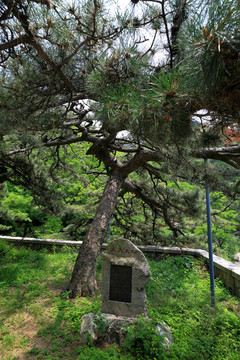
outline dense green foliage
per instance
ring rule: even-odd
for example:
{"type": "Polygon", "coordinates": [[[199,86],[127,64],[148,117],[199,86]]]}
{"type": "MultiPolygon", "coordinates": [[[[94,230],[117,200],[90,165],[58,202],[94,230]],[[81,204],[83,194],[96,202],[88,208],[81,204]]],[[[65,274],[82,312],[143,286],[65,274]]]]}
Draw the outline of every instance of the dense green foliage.
{"type": "MultiPolygon", "coordinates": [[[[86,233],[86,227],[89,223],[94,215],[95,207],[101,193],[102,189],[101,179],[96,176],[95,168],[101,171],[96,160],[91,157],[86,157],[85,152],[86,146],[79,145],[74,145],[65,152],[57,169],[54,173],[53,178],[50,176],[46,181],[47,193],[41,198],[35,193],[34,189],[26,189],[24,186],[5,183],[1,185],[0,201],[1,205],[0,216],[0,223],[2,234],[17,236],[50,237],[53,235],[59,238],[80,238],[86,233]]],[[[47,156],[46,165],[51,168],[50,152],[47,156]]]]}
{"type": "MultiPolygon", "coordinates": [[[[203,263],[190,257],[162,258],[157,262],[149,260],[152,274],[151,279],[147,287],[149,317],[153,319],[155,324],[164,321],[171,329],[174,339],[174,344],[170,350],[157,346],[155,331],[150,328],[149,323],[140,318],[139,323],[129,332],[129,341],[121,348],[115,345],[94,347],[81,344],[79,338],[81,319],[82,315],[91,312],[98,313],[101,305],[100,295],[90,298],[77,298],[71,301],[61,291],[68,281],[76,255],[67,249],[59,253],[48,253],[44,251],[33,251],[22,248],[18,250],[13,248],[1,257],[0,290],[1,318],[0,326],[1,354],[3,360],[16,360],[21,354],[30,359],[42,359],[53,360],[66,358],[91,360],[106,359],[158,359],[193,360],[197,359],[216,360],[235,360],[239,359],[240,343],[240,314],[239,302],[222,286],[221,282],[216,281],[216,310],[211,309],[210,302],[209,278],[203,263]],[[130,347],[133,332],[136,336],[136,342],[130,347]]],[[[1,242],[1,251],[9,248],[1,242]]],[[[98,268],[98,281],[100,285],[100,262],[98,268]]]]}
{"type": "MultiPolygon", "coordinates": [[[[0,212],[0,222],[1,234],[16,236],[82,240],[86,230],[93,218],[96,206],[102,193],[106,177],[105,170],[93,157],[85,156],[85,147],[75,143],[64,156],[64,160],[54,172],[54,183],[50,177],[47,182],[49,189],[54,188],[53,194],[43,203],[34,192],[19,185],[7,183],[1,185],[0,201],[1,205],[0,212]],[[54,201],[55,210],[51,210],[49,204],[54,201]]],[[[168,246],[174,244],[178,244],[198,248],[207,249],[207,231],[205,193],[204,184],[200,186],[183,181],[172,181],[170,177],[165,176],[164,182],[156,182],[154,190],[148,178],[144,172],[140,171],[130,176],[132,180],[145,188],[153,197],[157,195],[160,199],[166,199],[171,216],[180,224],[185,236],[181,236],[177,242],[172,233],[162,218],[156,218],[150,206],[145,205],[141,200],[129,193],[120,198],[110,226],[110,238],[123,236],[132,240],[137,243],[163,245],[168,246]]],[[[212,227],[214,253],[229,259],[239,250],[239,234],[240,228],[239,207],[239,200],[233,201],[228,192],[234,185],[230,177],[223,185],[228,186],[217,191],[211,191],[212,227]]],[[[109,231],[105,240],[108,241],[109,231]]],[[[214,172],[214,164],[212,164],[212,168],[214,172]]],[[[211,176],[215,176],[213,171],[211,176]]]]}

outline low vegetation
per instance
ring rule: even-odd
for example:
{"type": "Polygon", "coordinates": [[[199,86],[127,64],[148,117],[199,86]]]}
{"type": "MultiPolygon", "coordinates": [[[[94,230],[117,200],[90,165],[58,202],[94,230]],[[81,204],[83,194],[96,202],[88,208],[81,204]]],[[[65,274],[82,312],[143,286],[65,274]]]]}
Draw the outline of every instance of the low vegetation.
{"type": "MultiPolygon", "coordinates": [[[[80,337],[81,316],[92,311],[97,314],[100,310],[101,302],[100,292],[94,297],[69,300],[67,295],[62,292],[69,280],[77,253],[66,248],[60,252],[37,251],[11,248],[6,244],[1,243],[0,274],[0,351],[2,360],[43,359],[49,360],[66,359],[96,360],[101,359],[126,359],[131,360],[138,359],[172,359],[193,360],[197,359],[228,360],[239,360],[240,346],[240,306],[238,300],[229,294],[219,281],[216,281],[216,310],[212,308],[210,304],[209,277],[203,262],[190,257],[173,257],[163,258],[158,262],[149,260],[152,273],[151,280],[147,288],[149,317],[156,323],[164,321],[171,329],[174,339],[174,344],[171,349],[166,349],[156,342],[155,332],[151,328],[147,329],[141,317],[136,328],[131,330],[135,335],[136,341],[132,344],[130,335],[123,347],[105,344],[100,342],[97,346],[81,344],[80,337]]],[[[101,282],[100,261],[98,267],[98,277],[99,289],[101,282]]]]}

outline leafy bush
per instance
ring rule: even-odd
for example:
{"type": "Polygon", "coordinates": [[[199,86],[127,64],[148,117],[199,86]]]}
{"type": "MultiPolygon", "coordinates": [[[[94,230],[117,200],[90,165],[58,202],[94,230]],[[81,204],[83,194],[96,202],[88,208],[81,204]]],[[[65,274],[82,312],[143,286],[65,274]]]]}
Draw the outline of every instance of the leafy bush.
{"type": "Polygon", "coordinates": [[[139,359],[164,359],[165,357],[164,353],[165,349],[163,345],[164,339],[160,337],[156,330],[157,323],[149,319],[143,317],[139,317],[137,322],[135,323],[129,328],[126,340],[125,340],[123,345],[124,349],[131,353],[139,359]]]}
{"type": "Polygon", "coordinates": [[[108,330],[109,325],[104,319],[100,312],[96,315],[98,315],[98,319],[97,317],[94,322],[95,322],[97,329],[96,333],[97,337],[97,343],[102,343],[106,334],[107,328],[108,330]]]}

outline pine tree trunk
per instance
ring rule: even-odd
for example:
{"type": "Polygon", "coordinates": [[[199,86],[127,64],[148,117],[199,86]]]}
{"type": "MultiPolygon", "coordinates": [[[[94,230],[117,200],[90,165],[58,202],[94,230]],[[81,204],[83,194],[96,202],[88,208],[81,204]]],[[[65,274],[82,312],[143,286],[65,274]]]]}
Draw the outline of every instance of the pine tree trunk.
{"type": "Polygon", "coordinates": [[[96,277],[96,267],[98,258],[100,254],[101,248],[103,242],[116,205],[117,199],[123,180],[121,178],[110,176],[107,182],[100,202],[96,212],[95,216],[85,237],[82,245],[79,251],[70,282],[66,290],[69,291],[69,297],[72,298],[76,297],[77,295],[86,296],[92,295],[97,290],[96,277]]]}

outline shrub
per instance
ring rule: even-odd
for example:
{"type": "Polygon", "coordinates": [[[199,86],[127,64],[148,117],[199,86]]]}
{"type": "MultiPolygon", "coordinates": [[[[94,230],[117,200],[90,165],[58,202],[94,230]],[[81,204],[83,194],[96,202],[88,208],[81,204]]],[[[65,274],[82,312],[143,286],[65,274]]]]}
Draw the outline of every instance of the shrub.
{"type": "Polygon", "coordinates": [[[165,349],[163,345],[164,338],[157,334],[156,327],[156,322],[152,320],[143,317],[139,317],[137,322],[132,325],[129,329],[126,339],[123,344],[123,348],[139,359],[164,359],[164,355],[165,349]]]}

